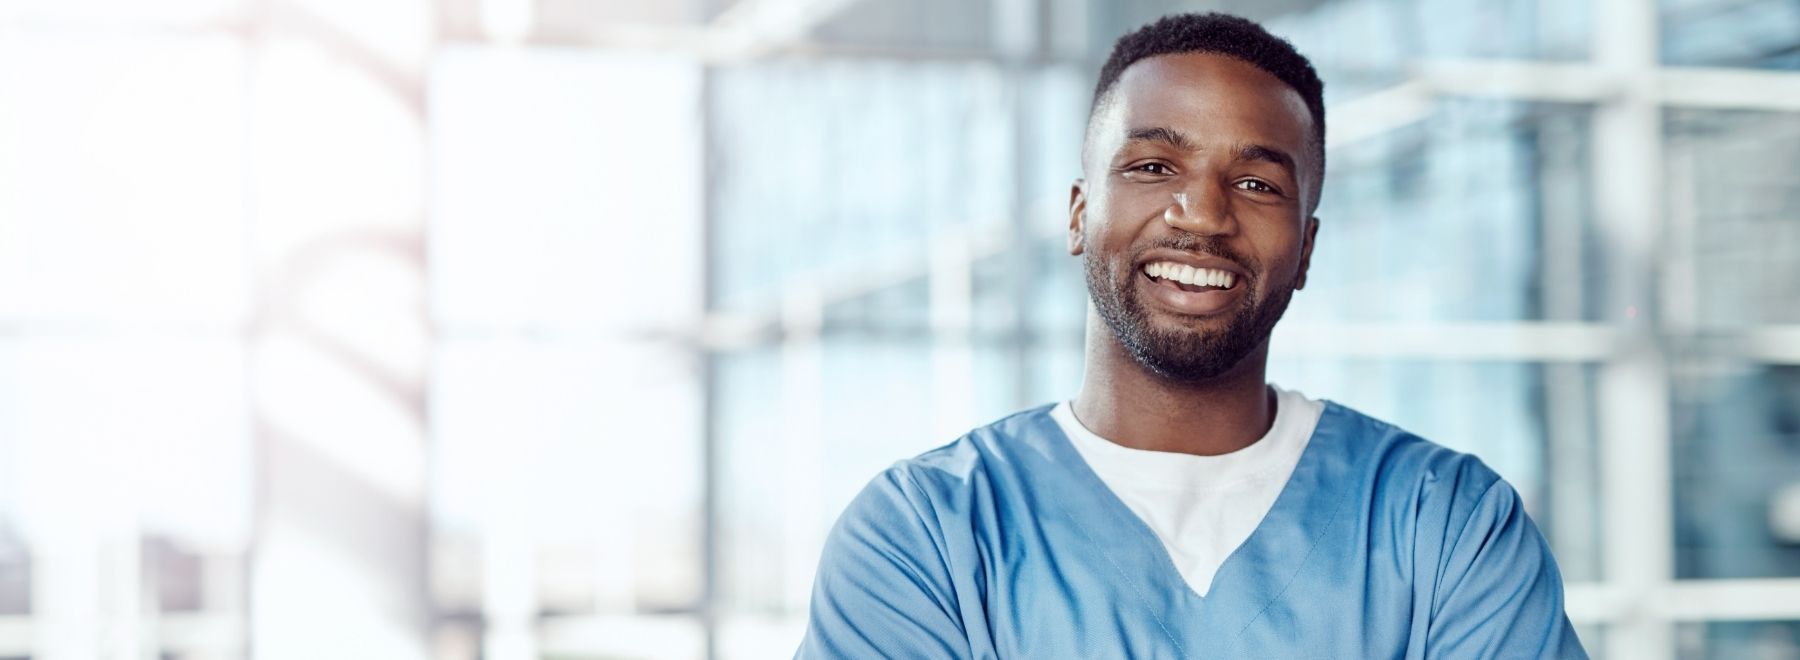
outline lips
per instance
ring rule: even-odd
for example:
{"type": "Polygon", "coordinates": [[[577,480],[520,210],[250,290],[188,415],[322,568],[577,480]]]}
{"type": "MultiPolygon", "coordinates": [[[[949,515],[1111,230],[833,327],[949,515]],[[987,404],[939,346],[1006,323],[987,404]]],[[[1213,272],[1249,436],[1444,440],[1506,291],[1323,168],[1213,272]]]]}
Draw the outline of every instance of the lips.
{"type": "Polygon", "coordinates": [[[1172,261],[1154,261],[1143,266],[1143,272],[1154,279],[1173,281],[1186,291],[1198,291],[1208,288],[1227,289],[1232,288],[1238,279],[1237,274],[1227,270],[1208,268],[1198,268],[1172,261]]]}
{"type": "Polygon", "coordinates": [[[1247,279],[1235,263],[1215,257],[1196,257],[1186,252],[1166,255],[1153,255],[1140,265],[1134,279],[1138,285],[1145,288],[1148,298],[1173,313],[1190,316],[1209,316],[1218,314],[1232,308],[1247,287],[1247,279]]]}

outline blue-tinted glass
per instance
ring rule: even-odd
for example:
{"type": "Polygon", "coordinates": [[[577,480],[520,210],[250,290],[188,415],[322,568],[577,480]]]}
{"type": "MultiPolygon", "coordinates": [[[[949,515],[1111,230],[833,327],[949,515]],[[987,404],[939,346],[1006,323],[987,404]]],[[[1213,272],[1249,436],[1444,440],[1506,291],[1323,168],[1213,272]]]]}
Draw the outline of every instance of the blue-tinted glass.
{"type": "Polygon", "coordinates": [[[1051,403],[1072,399],[1079,393],[1085,366],[1084,360],[1085,354],[1081,344],[1062,341],[1052,341],[1035,346],[1028,356],[1029,365],[1024,398],[1032,405],[1051,403]]]}
{"type": "Polygon", "coordinates": [[[1306,290],[1295,298],[1288,319],[1303,321],[1492,321],[1579,317],[1596,284],[1586,220],[1586,108],[1480,100],[1445,100],[1426,121],[1332,150],[1319,216],[1321,222],[1306,290]]]}
{"type": "MultiPolygon", "coordinates": [[[[947,387],[934,382],[935,356],[930,342],[858,335],[828,335],[817,342],[735,351],[718,356],[714,391],[719,475],[720,544],[724,565],[722,597],[736,611],[786,612],[802,606],[819,548],[813,546],[843,506],[879,472],[897,461],[954,440],[954,433],[934,431],[947,387]]],[[[967,382],[964,394],[979,405],[996,397],[967,382]]],[[[971,371],[980,377],[982,358],[975,357],[971,371]]],[[[964,429],[974,425],[972,411],[962,421],[964,429]]]]}
{"type": "Polygon", "coordinates": [[[1130,0],[1092,4],[1090,43],[1092,57],[1104,60],[1118,36],[1168,13],[1195,11],[1225,11],[1263,22],[1270,31],[1291,41],[1316,67],[1325,81],[1328,99],[1349,99],[1402,81],[1417,59],[1497,58],[1567,60],[1587,58],[1592,24],[1589,2],[1553,2],[1534,0],[1353,0],[1282,2],[1239,0],[1221,3],[1204,3],[1191,0],[1130,0]]]}
{"type": "Polygon", "coordinates": [[[1800,656],[1800,621],[1721,621],[1717,622],[1680,624],[1677,629],[1676,657],[1682,660],[1792,659],[1800,656]]]}
{"type": "Polygon", "coordinates": [[[1079,258],[1067,255],[1063,237],[1020,241],[1001,253],[977,263],[975,286],[974,315],[977,341],[982,348],[1004,354],[1017,371],[1000,377],[1009,381],[1008,395],[1011,403],[1004,408],[1015,410],[1054,400],[1072,397],[1079,388],[1080,354],[1086,299],[1085,287],[1078,275],[1079,258]],[[1074,370],[1068,369],[1066,355],[1073,350],[1074,370]]]}
{"type": "Polygon", "coordinates": [[[1800,323],[1800,225],[1793,212],[1800,207],[1800,186],[1793,174],[1800,170],[1800,113],[1747,112],[1690,110],[1669,112],[1667,123],[1666,174],[1668,178],[1668,221],[1677,244],[1692,260],[1692,270],[1680,268],[1686,260],[1674,261],[1663,300],[1667,314],[1702,327],[1735,326],[1759,323],[1800,323]]]}
{"type": "Polygon", "coordinates": [[[830,302],[824,306],[823,331],[831,335],[852,335],[868,338],[905,339],[915,341],[923,340],[930,331],[929,283],[923,268],[919,267],[907,277],[866,291],[860,294],[830,302]]]}
{"type": "Polygon", "coordinates": [[[1795,70],[1800,68],[1800,4],[1787,0],[1661,0],[1659,16],[1662,62],[1670,65],[1753,68],[1795,70]]]}
{"type": "Polygon", "coordinates": [[[980,340],[973,347],[971,399],[970,413],[962,426],[969,429],[978,427],[1035,403],[1022,398],[1021,390],[1029,388],[1029,383],[1022,378],[1021,363],[1031,360],[1028,352],[1019,350],[1013,341],[980,340]]]}
{"type": "Polygon", "coordinates": [[[1073,341],[1079,345],[1085,322],[1089,297],[1084,274],[1082,257],[1069,255],[1065,237],[1048,238],[1022,243],[1020,249],[1032,249],[1036,262],[1036,269],[1025,301],[1027,322],[1034,335],[1046,341],[1073,341]]]}
{"type": "Polygon", "coordinates": [[[1081,257],[1069,255],[1064,236],[1023,242],[1021,249],[1030,249],[1036,260],[1036,270],[1027,290],[1025,302],[1025,322],[1031,342],[1025,366],[1023,400],[1033,405],[1072,398],[1079,392],[1084,356],[1083,346],[1088,298],[1081,257]]]}
{"type": "Polygon", "coordinates": [[[1055,66],[1033,71],[1022,76],[1026,101],[1021,133],[1024,137],[1020,146],[1018,167],[1024,177],[1024,195],[1030,207],[1016,211],[1026,214],[1027,221],[1021,224],[1037,229],[1042,228],[1061,229],[1067,227],[1071,184],[1082,175],[1081,150],[1085,135],[1092,84],[1091,73],[1084,67],[1055,66]]]}
{"type": "MultiPolygon", "coordinates": [[[[1490,58],[1568,60],[1588,57],[1589,7],[1586,1],[1550,3],[1533,0],[1344,0],[1320,3],[1314,10],[1275,17],[1267,23],[1271,31],[1292,41],[1298,50],[1312,61],[1326,83],[1327,99],[1349,99],[1401,81],[1419,60],[1490,58]]],[[[1244,11],[1256,6],[1253,2],[1241,1],[1244,11]]]]}
{"type": "MultiPolygon", "coordinates": [[[[1603,659],[1612,657],[1607,653],[1606,636],[1609,627],[1605,624],[1591,623],[1576,623],[1575,628],[1577,636],[1590,658],[1603,659]]],[[[1565,573],[1565,579],[1569,577],[1565,573]]]]}
{"type": "Polygon", "coordinates": [[[893,48],[910,50],[979,52],[990,48],[994,30],[992,3],[961,0],[866,0],[845,4],[814,31],[813,37],[823,43],[850,44],[860,48],[893,48]]]}
{"type": "Polygon", "coordinates": [[[914,341],[903,342],[829,338],[825,343],[821,423],[824,433],[825,498],[841,507],[876,474],[896,461],[954,440],[954,436],[937,436],[933,429],[933,418],[937,411],[931,344],[914,341]]]}
{"type": "Polygon", "coordinates": [[[712,184],[713,306],[732,309],[764,303],[794,277],[823,275],[828,281],[865,274],[873,265],[922,256],[935,233],[1007,224],[1014,197],[1010,118],[997,68],[985,64],[872,61],[781,62],[720,68],[709,99],[714,142],[712,184]]]}
{"type": "Polygon", "coordinates": [[[1675,555],[1677,578],[1800,577],[1800,494],[1800,367],[1746,365],[1698,359],[1682,363],[1675,373],[1672,404],[1675,511],[1675,555]]]}
{"type": "Polygon", "coordinates": [[[1024,244],[1016,244],[996,254],[977,259],[973,265],[973,294],[971,319],[976,335],[985,341],[1002,342],[1011,340],[1024,312],[1023,308],[1033,275],[1031,254],[1024,244]]]}
{"type": "Polygon", "coordinates": [[[783,437],[780,351],[772,346],[721,354],[714,359],[712,398],[714,444],[719,472],[714,486],[717,490],[717,548],[721,561],[719,597],[723,606],[734,611],[780,611],[783,575],[769,567],[781,566],[783,517],[781,486],[793,477],[785,472],[778,447],[783,437]]]}

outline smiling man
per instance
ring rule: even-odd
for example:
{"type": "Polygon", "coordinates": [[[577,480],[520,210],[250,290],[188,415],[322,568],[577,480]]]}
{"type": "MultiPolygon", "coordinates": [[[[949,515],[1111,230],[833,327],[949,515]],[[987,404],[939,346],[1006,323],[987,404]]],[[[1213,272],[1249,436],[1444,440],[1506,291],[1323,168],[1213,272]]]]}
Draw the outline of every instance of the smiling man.
{"type": "Polygon", "coordinates": [[[1211,14],[1171,16],[1121,38],[1101,72],[1087,130],[1081,178],[1071,191],[1069,249],[1083,260],[1090,299],[1085,380],[1075,399],[1013,415],[885,471],[854,500],[829,535],[819,569],[801,658],[1585,658],[1564,612],[1561,578],[1549,550],[1514,490],[1485,464],[1342,406],[1273,386],[1264,380],[1271,332],[1295,290],[1303,287],[1320,222],[1313,215],[1323,182],[1325,125],[1320,83],[1311,65],[1288,44],[1242,18],[1211,14]]]}

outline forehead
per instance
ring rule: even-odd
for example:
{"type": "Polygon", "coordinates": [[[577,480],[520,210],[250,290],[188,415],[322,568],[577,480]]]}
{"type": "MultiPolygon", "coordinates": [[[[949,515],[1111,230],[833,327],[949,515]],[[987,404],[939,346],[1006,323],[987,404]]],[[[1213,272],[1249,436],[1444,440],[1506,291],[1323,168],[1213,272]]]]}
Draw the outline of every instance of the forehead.
{"type": "Polygon", "coordinates": [[[1115,149],[1130,129],[1161,126],[1179,129],[1205,143],[1258,143],[1279,147],[1300,158],[1309,159],[1307,145],[1312,129],[1312,118],[1300,94],[1274,76],[1246,62],[1227,56],[1208,53],[1184,53],[1150,57],[1130,65],[1121,75],[1095,119],[1093,137],[1115,149]]]}

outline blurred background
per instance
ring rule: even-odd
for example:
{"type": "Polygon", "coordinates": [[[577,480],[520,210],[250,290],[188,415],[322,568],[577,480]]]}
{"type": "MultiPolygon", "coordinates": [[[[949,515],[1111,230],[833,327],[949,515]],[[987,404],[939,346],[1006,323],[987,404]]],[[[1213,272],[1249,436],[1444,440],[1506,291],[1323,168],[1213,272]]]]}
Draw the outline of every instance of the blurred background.
{"type": "Polygon", "coordinates": [[[800,636],[820,540],[840,509],[878,470],[1013,410],[1070,397],[1079,387],[1085,288],[1062,235],[1092,79],[1116,36],[1170,11],[1227,10],[1263,21],[1313,59],[1327,82],[1331,156],[1312,277],[1276,333],[1271,379],[1378,415],[1485,460],[1519,488],[1562,563],[1570,615],[1596,658],[1800,658],[1800,1],[1789,0],[665,0],[0,0],[0,659],[746,659],[790,656],[800,636]]]}

